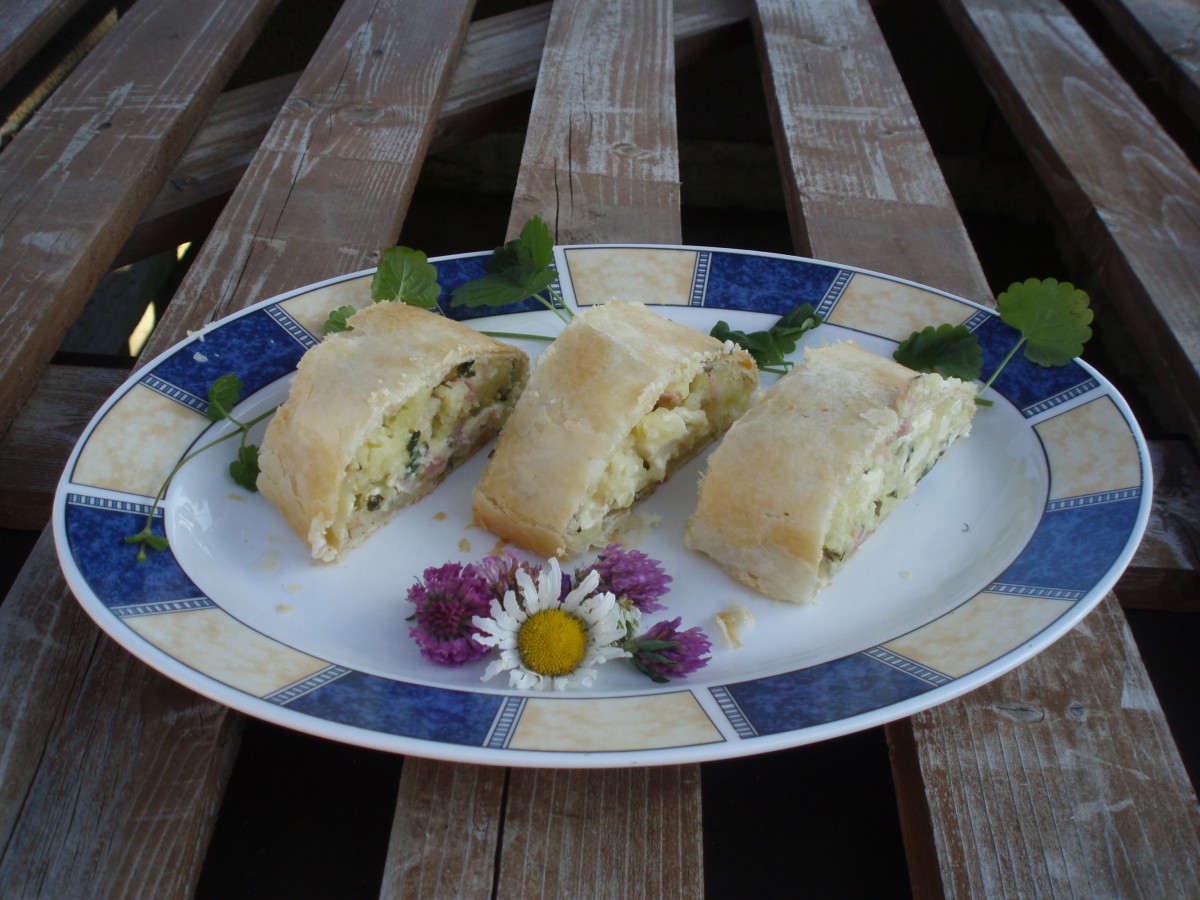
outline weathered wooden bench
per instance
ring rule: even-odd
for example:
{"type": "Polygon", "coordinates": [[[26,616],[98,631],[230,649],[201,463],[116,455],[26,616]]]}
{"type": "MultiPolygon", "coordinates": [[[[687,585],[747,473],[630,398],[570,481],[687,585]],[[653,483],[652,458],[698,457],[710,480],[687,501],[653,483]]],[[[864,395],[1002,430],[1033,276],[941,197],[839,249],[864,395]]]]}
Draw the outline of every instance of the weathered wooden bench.
{"type": "MultiPolygon", "coordinates": [[[[865,0],[739,3],[558,1],[471,22],[471,3],[346,1],[303,73],[220,93],[275,3],[141,1],[120,19],[0,155],[0,306],[11,337],[0,349],[0,525],[40,530],[63,459],[90,413],[127,373],[50,364],[62,336],[108,268],[204,236],[205,241],[141,356],[146,360],[205,323],[275,293],[373,264],[379,250],[395,242],[427,153],[528,117],[509,231],[536,212],[551,222],[559,241],[679,242],[687,185],[680,185],[674,87],[675,67],[741,39],[752,21],[796,251],[897,274],[989,304],[993,294],[871,7],[865,0]],[[570,179],[572,203],[564,204],[554,184],[570,179]]],[[[1116,598],[1110,595],[1076,630],[1014,672],[960,699],[887,727],[912,889],[918,895],[1192,895],[1200,890],[1200,820],[1194,792],[1116,598]]],[[[69,595],[47,531],[39,539],[0,612],[0,895],[181,896],[195,891],[242,733],[242,717],[167,681],[104,638],[69,595]]],[[[1069,13],[1052,0],[942,0],[941,4],[1088,260],[1088,276],[1122,317],[1187,439],[1156,444],[1176,494],[1167,498],[1128,580],[1140,603],[1179,607],[1195,584],[1194,527],[1200,320],[1200,175],[1069,13]]],[[[695,896],[704,891],[702,774],[697,766],[587,772],[488,768],[404,758],[381,888],[386,896],[632,895],[695,896]]],[[[1195,117],[1195,67],[1182,49],[1188,23],[1130,1],[1097,3],[1186,114],[1195,117]]],[[[0,76],[14,73],[79,5],[44,0],[0,34],[0,76]]]]}

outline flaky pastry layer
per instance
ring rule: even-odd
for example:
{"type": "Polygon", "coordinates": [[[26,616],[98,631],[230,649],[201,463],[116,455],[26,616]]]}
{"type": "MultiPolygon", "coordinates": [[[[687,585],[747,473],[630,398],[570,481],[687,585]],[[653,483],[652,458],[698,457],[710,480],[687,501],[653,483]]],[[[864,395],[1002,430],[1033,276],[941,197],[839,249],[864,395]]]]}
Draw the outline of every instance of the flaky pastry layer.
{"type": "Polygon", "coordinates": [[[476,521],[500,537],[543,556],[567,557],[606,542],[622,514],[722,433],[749,406],[758,381],[754,360],[743,350],[658,315],[642,305],[615,301],[579,313],[538,360],[527,386],[499,440],[472,499],[476,521]]]}
{"type": "Polygon", "coordinates": [[[330,562],[382,526],[397,509],[416,501],[434,489],[450,471],[494,437],[507,418],[528,377],[528,359],[522,350],[492,339],[457,321],[402,303],[378,303],[362,309],[349,320],[352,330],[331,335],[302,357],[286,398],[270,423],[260,450],[259,490],[274,504],[290,527],[308,543],[313,558],[330,562]]]}
{"type": "Polygon", "coordinates": [[[848,342],[807,350],[805,360],[768,391],[760,402],[733,426],[708,461],[694,515],[688,521],[685,544],[705,554],[740,581],[771,598],[808,603],[879,523],[909,494],[953,442],[969,434],[975,407],[975,385],[934,374],[920,374],[848,342]]]}

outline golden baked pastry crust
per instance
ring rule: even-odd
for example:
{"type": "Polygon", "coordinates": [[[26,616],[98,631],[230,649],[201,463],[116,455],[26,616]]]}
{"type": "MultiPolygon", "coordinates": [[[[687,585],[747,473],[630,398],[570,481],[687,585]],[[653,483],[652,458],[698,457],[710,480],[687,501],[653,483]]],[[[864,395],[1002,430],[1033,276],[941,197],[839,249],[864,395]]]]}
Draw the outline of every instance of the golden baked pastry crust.
{"type": "MultiPolygon", "coordinates": [[[[538,360],[528,385],[500,437],[473,497],[475,521],[499,536],[543,556],[569,556],[596,542],[596,536],[581,535],[576,517],[633,429],[687,373],[718,366],[729,369],[745,400],[734,416],[748,405],[758,379],[752,358],[744,351],[651,312],[642,305],[614,301],[579,313],[538,360]]],[[[670,461],[668,475],[718,435],[714,434],[670,461]]]]}
{"type": "MultiPolygon", "coordinates": [[[[508,361],[512,368],[512,393],[503,412],[510,408],[528,375],[528,357],[518,348],[494,340],[461,323],[435,313],[401,303],[375,303],[350,318],[351,331],[333,334],[302,356],[286,399],[270,422],[260,449],[259,490],[274,504],[290,527],[309,543],[313,557],[329,560],[367,536],[391,510],[358,523],[364,530],[345,539],[328,532],[338,518],[338,509],[351,465],[365,440],[393,413],[418,396],[430,394],[466,364],[508,361]]],[[[413,502],[433,489],[452,468],[493,437],[503,420],[502,415],[468,443],[457,447],[442,469],[408,491],[393,507],[413,502]]]]}
{"type": "Polygon", "coordinates": [[[769,597],[796,602],[810,602],[843,560],[908,493],[949,442],[968,432],[974,408],[974,385],[936,375],[922,375],[848,342],[807,351],[805,364],[784,377],[732,427],[708,461],[695,513],[688,522],[685,544],[706,554],[737,579],[769,597]],[[851,535],[853,545],[830,547],[836,512],[849,492],[863,492],[861,507],[875,509],[862,532],[851,535]],[[914,471],[897,470],[897,455],[920,438],[919,452],[911,459],[914,471]],[[939,417],[946,419],[949,434],[937,434],[939,417]],[[927,429],[924,435],[911,436],[913,427],[927,429]]]}

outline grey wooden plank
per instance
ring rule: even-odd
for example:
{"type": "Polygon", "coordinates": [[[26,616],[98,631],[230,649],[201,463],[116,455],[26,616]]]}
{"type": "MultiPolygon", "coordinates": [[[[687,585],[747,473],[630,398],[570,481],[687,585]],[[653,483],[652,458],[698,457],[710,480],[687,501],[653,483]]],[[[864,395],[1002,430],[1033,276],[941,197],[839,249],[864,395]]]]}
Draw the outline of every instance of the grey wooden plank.
{"type": "Polygon", "coordinates": [[[534,213],[544,216],[558,242],[595,242],[613,234],[653,235],[660,244],[680,241],[678,151],[673,83],[674,71],[671,3],[603,5],[569,4],[554,8],[530,118],[509,228],[514,233],[534,213]]]}
{"type": "MultiPolygon", "coordinates": [[[[194,889],[242,717],[166,680],[97,632],[67,594],[49,536],[45,535],[1,608],[0,673],[5,689],[0,751],[0,895],[43,893],[56,896],[186,896],[194,889]]],[[[466,26],[470,2],[348,0],[229,204],[143,355],[153,355],[203,321],[304,280],[360,267],[396,238],[405,202],[466,26]],[[433,41],[406,25],[415,19],[437,27],[433,41]],[[355,187],[387,192],[366,204],[355,187]],[[357,227],[329,234],[353,216],[357,227]]]]}
{"type": "MultiPolygon", "coordinates": [[[[1159,894],[1161,888],[1189,884],[1196,859],[1194,798],[1166,723],[1115,600],[1111,596],[1083,624],[1053,647],[982,689],[888,727],[913,889],[919,895],[994,896],[1159,894]],[[1173,831],[1160,856],[1147,836],[1173,831]]],[[[945,240],[961,228],[932,153],[914,146],[896,152],[897,123],[903,124],[904,141],[924,141],[910,119],[907,100],[888,70],[887,53],[866,2],[834,0],[799,7],[772,0],[759,0],[757,25],[772,72],[778,127],[792,152],[781,155],[785,178],[796,182],[797,242],[819,257],[851,260],[876,252],[884,271],[895,271],[888,257],[908,267],[901,274],[978,300],[986,283],[972,249],[959,239],[945,240]],[[829,185],[850,185],[848,202],[839,203],[829,185]],[[879,234],[877,221],[888,222],[888,234],[879,234]],[[776,59],[792,56],[777,72],[776,59]],[[801,79],[801,88],[780,75],[801,79]]]]}
{"type": "Polygon", "coordinates": [[[942,5],[1042,181],[1119,314],[1178,419],[1178,424],[1200,448],[1200,247],[1200,174],[1068,11],[1055,0],[942,0],[942,5]]]}
{"type": "Polygon", "coordinates": [[[1193,123],[1200,125],[1200,3],[1195,0],[1093,0],[1094,5],[1099,9],[1120,37],[1193,123]]]}
{"type": "Polygon", "coordinates": [[[0,17],[0,86],[7,84],[10,78],[33,57],[70,17],[83,6],[86,0],[11,0],[6,6],[3,17],[0,17]]]}
{"type": "Polygon", "coordinates": [[[0,349],[0,427],[5,429],[128,233],[157,190],[277,1],[199,3],[168,0],[160,3],[138,5],[112,29],[0,155],[0,321],[8,338],[0,349]]]}
{"type": "Polygon", "coordinates": [[[882,35],[865,2],[824,1],[807,3],[757,2],[755,22],[777,150],[783,159],[782,175],[793,236],[799,253],[911,278],[986,304],[994,302],[947,186],[882,35]]]}
{"type": "MultiPolygon", "coordinates": [[[[668,2],[570,0],[554,4],[509,229],[513,235],[533,213],[547,220],[560,243],[583,241],[678,241],[680,217],[674,108],[671,7],[668,2]],[[586,80],[586,95],[576,90],[586,80]]],[[[478,868],[462,896],[627,896],[691,897],[703,894],[700,781],[698,766],[616,771],[509,771],[500,852],[491,861],[463,843],[462,824],[469,816],[462,802],[453,803],[431,822],[424,804],[415,810],[399,805],[384,896],[419,896],[421,887],[461,878],[458,859],[474,859],[478,868]],[[421,841],[421,870],[400,863],[419,835],[432,830],[449,837],[440,845],[421,841]]],[[[461,767],[446,763],[423,763],[402,772],[401,796],[419,793],[418,780],[454,781],[461,767]]]]}

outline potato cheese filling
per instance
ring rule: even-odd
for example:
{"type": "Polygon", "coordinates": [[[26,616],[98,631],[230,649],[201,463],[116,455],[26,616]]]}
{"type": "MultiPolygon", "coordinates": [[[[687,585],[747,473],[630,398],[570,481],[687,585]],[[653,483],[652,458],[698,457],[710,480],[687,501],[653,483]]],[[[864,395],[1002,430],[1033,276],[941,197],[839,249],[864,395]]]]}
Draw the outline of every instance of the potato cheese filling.
{"type": "Polygon", "coordinates": [[[606,518],[611,511],[628,508],[650,492],[713,437],[725,431],[749,404],[751,393],[745,389],[743,378],[735,366],[708,363],[689,378],[686,374],[669,384],[659,397],[653,409],[638,422],[615,451],[584,504],[580,508],[571,527],[591,543],[601,540],[606,518]]]}
{"type": "Polygon", "coordinates": [[[490,362],[475,360],[460,364],[430,393],[415,396],[394,410],[385,413],[380,423],[361,443],[347,469],[334,520],[326,530],[325,539],[332,547],[354,542],[362,530],[371,530],[397,508],[409,504],[431,490],[445,475],[497,432],[515,399],[508,393],[513,380],[513,361],[503,359],[490,362]]]}
{"type": "Polygon", "coordinates": [[[383,525],[395,509],[413,503],[433,490],[447,473],[498,433],[528,381],[529,361],[526,353],[439,313],[403,303],[377,302],[365,306],[346,319],[347,328],[330,334],[303,354],[288,387],[288,395],[268,424],[259,453],[260,471],[256,484],[291,529],[306,542],[312,558],[331,563],[383,525]]]}
{"type": "Polygon", "coordinates": [[[732,421],[751,404],[757,385],[757,366],[747,350],[659,314],[641,304],[614,300],[579,311],[539,358],[471,498],[476,523],[509,542],[539,555],[567,558],[604,543],[629,520],[626,511],[726,430],[732,421]]]}
{"type": "Polygon", "coordinates": [[[825,539],[818,577],[819,583],[826,584],[843,563],[902,500],[912,493],[919,482],[935,465],[952,443],[969,431],[970,419],[961,414],[961,403],[952,395],[931,395],[919,401],[919,388],[913,395],[906,397],[900,426],[887,442],[877,449],[873,463],[851,482],[835,506],[825,539]]]}
{"type": "Polygon", "coordinates": [[[951,444],[969,434],[975,405],[976,385],[935,374],[919,374],[886,357],[846,342],[806,349],[804,362],[785,375],[732,427],[707,462],[695,512],[686,525],[685,545],[705,554],[736,579],[771,598],[799,603],[809,603],[889,514],[909,496],[951,444]]]}

